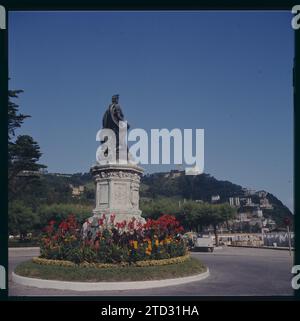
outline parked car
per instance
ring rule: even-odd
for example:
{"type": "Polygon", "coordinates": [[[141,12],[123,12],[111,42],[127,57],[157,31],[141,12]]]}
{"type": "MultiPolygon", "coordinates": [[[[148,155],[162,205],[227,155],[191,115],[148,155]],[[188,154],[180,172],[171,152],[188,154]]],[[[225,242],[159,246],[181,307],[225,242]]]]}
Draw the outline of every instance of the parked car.
{"type": "Polygon", "coordinates": [[[196,251],[200,251],[213,252],[214,248],[213,237],[210,235],[198,235],[195,240],[194,243],[193,250],[196,251]]]}

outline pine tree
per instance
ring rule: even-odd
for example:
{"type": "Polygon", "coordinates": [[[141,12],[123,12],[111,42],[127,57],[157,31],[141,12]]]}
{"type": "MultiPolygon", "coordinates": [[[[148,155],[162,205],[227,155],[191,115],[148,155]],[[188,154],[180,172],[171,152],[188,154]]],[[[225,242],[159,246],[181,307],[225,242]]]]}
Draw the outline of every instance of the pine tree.
{"type": "Polygon", "coordinates": [[[28,135],[20,135],[16,137],[16,130],[20,128],[26,118],[31,116],[19,113],[19,106],[11,100],[14,98],[18,98],[18,95],[24,91],[21,90],[12,90],[7,94],[9,95],[8,112],[8,180],[9,184],[8,185],[9,199],[12,200],[17,194],[17,193],[24,185],[29,183],[32,177],[32,174],[37,172],[41,169],[47,167],[38,163],[38,162],[42,154],[38,143],[34,141],[32,137],[28,135]],[[22,174],[26,173],[26,175],[22,174]]]}

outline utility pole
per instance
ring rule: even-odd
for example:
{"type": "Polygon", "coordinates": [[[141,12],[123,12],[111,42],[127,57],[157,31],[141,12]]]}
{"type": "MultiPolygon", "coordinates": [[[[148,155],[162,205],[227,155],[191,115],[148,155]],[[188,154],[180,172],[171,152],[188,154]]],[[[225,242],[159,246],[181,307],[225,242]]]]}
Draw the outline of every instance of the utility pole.
{"type": "Polygon", "coordinates": [[[291,242],[290,227],[290,220],[287,216],[284,220],[284,222],[287,228],[288,240],[289,248],[289,252],[290,256],[292,255],[291,252],[291,242]]]}
{"type": "Polygon", "coordinates": [[[291,252],[291,238],[289,224],[287,227],[288,239],[289,245],[289,249],[290,257],[292,255],[291,252]]]}
{"type": "Polygon", "coordinates": [[[264,217],[262,217],[261,226],[261,234],[262,242],[262,246],[264,246],[264,229],[263,225],[264,217]]]}

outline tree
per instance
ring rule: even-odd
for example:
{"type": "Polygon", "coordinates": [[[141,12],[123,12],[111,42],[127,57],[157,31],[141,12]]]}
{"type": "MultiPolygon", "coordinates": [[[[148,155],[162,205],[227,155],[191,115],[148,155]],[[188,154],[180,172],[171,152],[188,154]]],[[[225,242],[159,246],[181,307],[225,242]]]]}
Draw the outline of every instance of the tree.
{"type": "Polygon", "coordinates": [[[175,200],[170,198],[161,198],[159,199],[154,199],[147,201],[145,201],[141,202],[141,208],[143,212],[143,216],[147,218],[157,219],[159,217],[164,214],[170,214],[175,215],[177,214],[179,210],[178,201],[175,200]]]}
{"type": "Polygon", "coordinates": [[[20,234],[20,240],[24,240],[27,236],[28,233],[33,231],[36,223],[38,222],[38,218],[31,208],[26,206],[22,201],[14,201],[9,203],[8,212],[9,212],[8,221],[8,229],[10,234],[20,234]]]}
{"type": "Polygon", "coordinates": [[[182,215],[179,216],[183,217],[180,219],[184,222],[181,223],[185,226],[187,226],[190,231],[195,231],[199,232],[202,230],[203,224],[203,212],[204,206],[202,203],[198,203],[194,201],[187,201],[185,202],[184,202],[181,209],[182,215]]]}
{"type": "Polygon", "coordinates": [[[18,98],[19,93],[20,93],[24,92],[21,90],[9,90],[8,93],[9,100],[8,103],[8,140],[10,143],[12,139],[15,135],[15,130],[20,127],[26,118],[30,117],[29,115],[25,115],[18,113],[18,110],[19,106],[13,102],[12,103],[11,98],[18,98]]]}
{"type": "Polygon", "coordinates": [[[80,223],[84,223],[85,220],[91,216],[92,208],[93,206],[89,205],[73,204],[69,203],[61,204],[54,203],[50,205],[44,204],[39,207],[37,211],[38,214],[40,227],[44,226],[51,220],[60,221],[67,218],[72,213],[80,223]]]}
{"type": "Polygon", "coordinates": [[[212,226],[214,231],[215,236],[216,246],[220,245],[219,244],[218,237],[218,229],[223,223],[227,222],[235,216],[236,210],[226,203],[222,204],[218,204],[198,203],[190,201],[191,202],[186,202],[183,206],[183,212],[185,213],[187,221],[189,222],[189,226],[191,226],[191,229],[197,230],[199,232],[203,227],[208,226],[212,226]]]}
{"type": "Polygon", "coordinates": [[[233,218],[236,214],[236,209],[232,207],[229,204],[225,203],[223,204],[209,205],[207,206],[205,215],[203,219],[204,219],[205,223],[206,226],[212,225],[214,232],[215,236],[215,240],[216,246],[219,246],[218,232],[220,225],[224,223],[233,218]]]}
{"type": "Polygon", "coordinates": [[[25,177],[21,175],[23,171],[36,172],[45,167],[47,167],[37,163],[42,154],[41,154],[39,145],[35,142],[31,136],[25,135],[19,135],[15,140],[15,135],[16,129],[20,128],[26,118],[31,117],[28,115],[24,115],[18,112],[18,105],[11,101],[11,98],[18,98],[18,94],[24,91],[20,90],[16,90],[14,91],[9,91],[8,114],[8,179],[9,183],[8,185],[9,199],[12,200],[19,190],[32,179],[31,174],[25,177]]]}

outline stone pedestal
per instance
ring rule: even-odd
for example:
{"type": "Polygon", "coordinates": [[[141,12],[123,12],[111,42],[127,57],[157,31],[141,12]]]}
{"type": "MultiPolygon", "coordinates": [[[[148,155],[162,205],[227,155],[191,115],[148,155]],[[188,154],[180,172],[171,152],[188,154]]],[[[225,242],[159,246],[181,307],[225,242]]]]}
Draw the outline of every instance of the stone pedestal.
{"type": "Polygon", "coordinates": [[[139,210],[139,192],[140,180],[143,173],[143,169],[133,164],[120,164],[115,164],[95,165],[90,169],[95,179],[96,187],[96,205],[93,211],[94,216],[100,216],[104,214],[115,214],[116,216],[115,221],[119,221],[128,220],[134,217],[141,220],[141,210],[139,210]]]}

